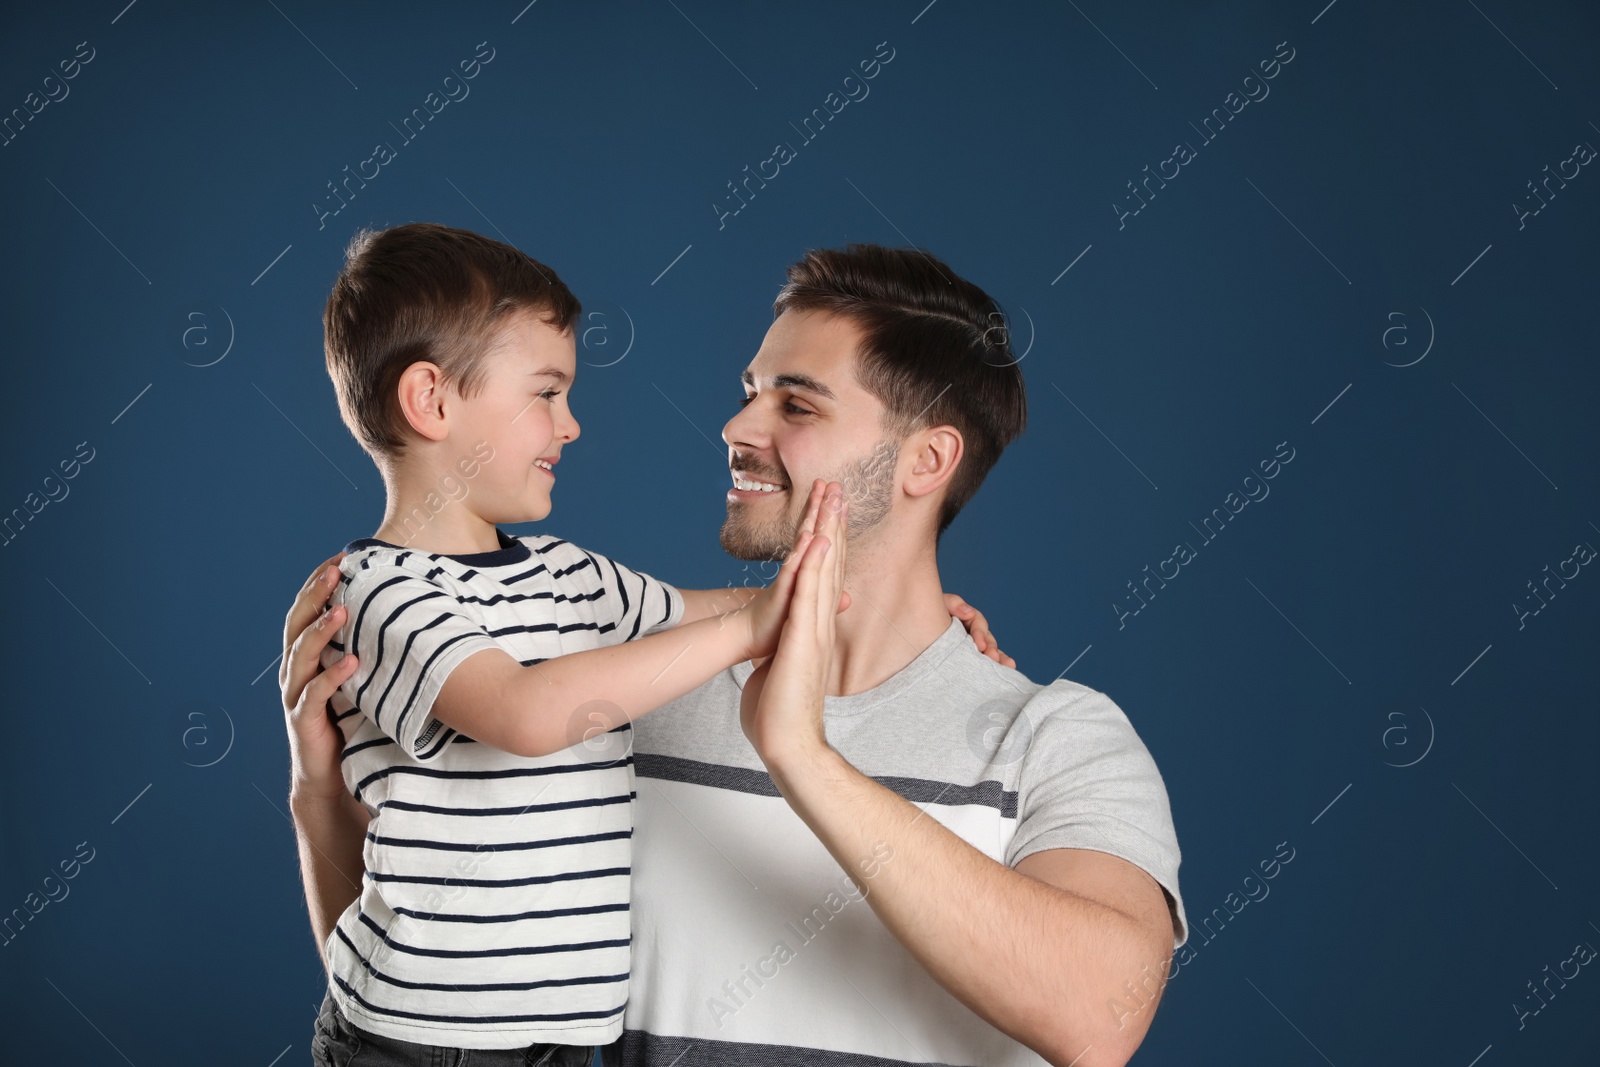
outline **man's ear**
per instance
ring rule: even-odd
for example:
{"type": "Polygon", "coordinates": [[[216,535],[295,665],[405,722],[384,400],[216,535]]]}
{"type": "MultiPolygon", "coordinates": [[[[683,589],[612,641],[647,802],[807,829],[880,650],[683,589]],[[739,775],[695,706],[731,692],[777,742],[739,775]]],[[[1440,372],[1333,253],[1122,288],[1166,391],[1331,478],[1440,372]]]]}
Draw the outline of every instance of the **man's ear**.
{"type": "Polygon", "coordinates": [[[911,470],[904,483],[904,491],[915,498],[933,493],[948,483],[964,453],[964,442],[960,431],[948,424],[918,430],[907,439],[908,448],[915,457],[911,470]]]}
{"type": "Polygon", "coordinates": [[[418,361],[408,366],[402,373],[397,386],[397,393],[400,410],[411,427],[427,441],[442,441],[449,433],[444,408],[446,392],[441,369],[435,364],[425,361],[418,361]]]}

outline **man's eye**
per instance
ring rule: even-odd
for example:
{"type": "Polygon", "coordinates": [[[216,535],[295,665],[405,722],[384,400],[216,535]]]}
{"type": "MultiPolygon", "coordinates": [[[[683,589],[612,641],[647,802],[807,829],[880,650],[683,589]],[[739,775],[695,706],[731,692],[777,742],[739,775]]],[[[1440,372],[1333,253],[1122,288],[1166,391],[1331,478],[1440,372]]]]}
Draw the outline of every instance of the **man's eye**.
{"type": "MultiPolygon", "coordinates": [[[[784,406],[786,411],[792,414],[801,415],[812,415],[817,413],[801,407],[791,402],[786,402],[784,406]]],[[[745,407],[756,398],[753,396],[746,396],[738,401],[740,408],[745,407]]]]}

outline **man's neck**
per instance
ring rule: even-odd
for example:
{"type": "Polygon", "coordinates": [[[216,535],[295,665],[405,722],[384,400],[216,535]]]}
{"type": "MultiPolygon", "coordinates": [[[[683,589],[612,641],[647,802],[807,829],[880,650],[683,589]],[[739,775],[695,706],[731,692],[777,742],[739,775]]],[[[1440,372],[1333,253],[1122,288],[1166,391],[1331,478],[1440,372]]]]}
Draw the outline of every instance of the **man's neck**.
{"type": "Polygon", "coordinates": [[[934,550],[931,546],[908,557],[903,550],[880,545],[848,546],[846,590],[851,596],[851,606],[836,618],[834,652],[827,693],[834,696],[851,695],[876,687],[907,666],[950,627],[951,617],[944,603],[934,550]]]}

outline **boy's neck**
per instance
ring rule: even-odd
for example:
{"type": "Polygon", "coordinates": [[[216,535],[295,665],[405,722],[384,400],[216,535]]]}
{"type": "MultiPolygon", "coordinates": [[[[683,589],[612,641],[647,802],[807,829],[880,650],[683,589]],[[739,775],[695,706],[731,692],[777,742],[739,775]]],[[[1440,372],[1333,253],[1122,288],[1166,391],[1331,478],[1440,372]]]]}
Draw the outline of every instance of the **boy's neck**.
{"type": "Polygon", "coordinates": [[[474,513],[463,500],[453,500],[440,491],[441,479],[423,471],[402,469],[385,472],[387,499],[383,522],[373,536],[382,541],[423,552],[440,555],[462,555],[497,551],[501,546],[497,527],[474,513]]]}

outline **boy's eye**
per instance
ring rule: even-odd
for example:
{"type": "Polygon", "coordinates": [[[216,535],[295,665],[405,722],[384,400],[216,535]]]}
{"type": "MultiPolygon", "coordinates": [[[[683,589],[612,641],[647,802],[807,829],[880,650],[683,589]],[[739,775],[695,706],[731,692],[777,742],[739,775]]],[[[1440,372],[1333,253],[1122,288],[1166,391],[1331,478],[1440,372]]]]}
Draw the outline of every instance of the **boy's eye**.
{"type": "Polygon", "coordinates": [[[553,399],[560,394],[560,390],[555,390],[553,389],[544,391],[539,394],[540,397],[546,399],[553,399]]]}

